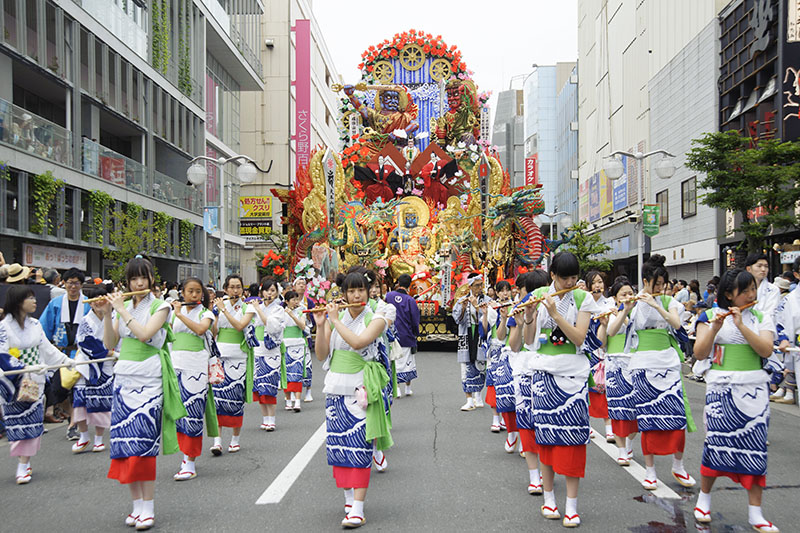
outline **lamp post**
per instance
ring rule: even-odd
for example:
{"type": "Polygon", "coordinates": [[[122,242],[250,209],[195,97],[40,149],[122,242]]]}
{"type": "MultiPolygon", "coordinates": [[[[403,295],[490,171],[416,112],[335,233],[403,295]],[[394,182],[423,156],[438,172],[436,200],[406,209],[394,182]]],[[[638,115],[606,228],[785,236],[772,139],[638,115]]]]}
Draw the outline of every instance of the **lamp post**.
{"type": "MultiPolygon", "coordinates": [[[[625,171],[624,163],[616,156],[623,155],[640,161],[657,154],[664,156],[655,164],[655,171],[660,179],[670,179],[675,173],[674,155],[662,148],[645,153],[639,152],[633,153],[619,150],[612,153],[604,159],[603,170],[612,183],[621,178],[625,171]]],[[[644,240],[643,225],[643,207],[646,202],[649,180],[645,180],[644,189],[639,196],[640,211],[638,223],[636,223],[638,244],[637,249],[637,277],[641,276],[643,261],[644,240]]]]}
{"type": "Polygon", "coordinates": [[[564,211],[557,211],[552,213],[542,213],[534,218],[534,223],[541,227],[541,216],[548,217],[550,226],[550,232],[549,236],[550,240],[555,240],[554,237],[553,226],[556,218],[566,214],[566,217],[562,221],[566,227],[572,226],[572,220],[568,212],[564,211]]]}
{"type": "MultiPolygon", "coordinates": [[[[226,164],[238,160],[246,160],[243,164],[239,165],[236,172],[237,179],[244,184],[253,183],[259,171],[266,172],[259,168],[250,157],[243,155],[235,155],[227,158],[221,157],[217,159],[205,156],[198,156],[191,160],[191,165],[187,170],[187,179],[194,185],[198,186],[204,184],[207,178],[207,170],[203,161],[209,161],[216,165],[219,173],[219,202],[218,223],[220,235],[220,272],[219,287],[221,288],[226,275],[225,264],[225,219],[224,214],[225,192],[225,180],[222,167],[226,164]]],[[[206,246],[206,264],[208,264],[208,250],[206,246]]]]}

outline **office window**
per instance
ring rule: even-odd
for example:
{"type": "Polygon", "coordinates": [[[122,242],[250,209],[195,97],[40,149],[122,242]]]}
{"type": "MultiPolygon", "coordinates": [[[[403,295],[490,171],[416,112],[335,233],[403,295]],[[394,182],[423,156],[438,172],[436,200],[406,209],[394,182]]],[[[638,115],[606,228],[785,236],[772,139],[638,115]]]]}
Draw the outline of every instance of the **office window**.
{"type": "Polygon", "coordinates": [[[660,207],[660,225],[664,225],[668,224],[669,220],[668,201],[668,190],[664,190],[656,194],[656,202],[660,207]]]}
{"type": "Polygon", "coordinates": [[[696,177],[693,177],[681,183],[681,186],[682,218],[687,218],[696,215],[697,211],[697,200],[696,181],[696,177]]]}

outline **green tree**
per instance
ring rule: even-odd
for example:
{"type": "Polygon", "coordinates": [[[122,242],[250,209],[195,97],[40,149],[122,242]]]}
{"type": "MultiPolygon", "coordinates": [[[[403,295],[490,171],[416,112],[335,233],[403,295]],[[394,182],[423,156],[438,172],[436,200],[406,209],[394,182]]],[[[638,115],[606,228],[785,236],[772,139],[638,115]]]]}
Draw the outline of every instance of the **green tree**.
{"type": "Polygon", "coordinates": [[[585,221],[581,221],[572,225],[568,230],[573,233],[572,238],[564,249],[574,254],[579,261],[581,272],[585,273],[591,270],[598,270],[604,272],[610,271],[614,263],[609,259],[603,258],[602,255],[611,249],[602,239],[599,233],[587,234],[589,223],[585,221]]]}
{"type": "Polygon", "coordinates": [[[125,269],[128,261],[145,250],[145,239],[153,230],[152,226],[143,215],[143,208],[136,203],[128,203],[124,211],[118,208],[114,214],[112,227],[109,234],[109,239],[112,247],[105,247],[102,254],[114,264],[108,273],[114,282],[125,282],[125,269]]]}
{"type": "Polygon", "coordinates": [[[738,230],[744,234],[747,251],[752,254],[763,249],[771,226],[774,231],[799,225],[793,210],[800,199],[800,188],[796,185],[800,177],[800,143],[782,142],[774,140],[760,141],[757,147],[750,147],[751,140],[735,131],[709,133],[692,141],[695,146],[687,153],[687,167],[705,173],[705,177],[698,183],[698,187],[706,191],[701,198],[702,204],[740,214],[742,221],[738,230]],[[750,212],[760,207],[767,213],[762,216],[750,219],[750,212]]]}

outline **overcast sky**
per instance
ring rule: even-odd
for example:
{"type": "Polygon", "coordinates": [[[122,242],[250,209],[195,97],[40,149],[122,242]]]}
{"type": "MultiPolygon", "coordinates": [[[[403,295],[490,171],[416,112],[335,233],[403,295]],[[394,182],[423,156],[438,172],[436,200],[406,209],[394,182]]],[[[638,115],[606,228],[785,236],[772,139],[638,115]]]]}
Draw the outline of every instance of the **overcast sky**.
{"type": "Polygon", "coordinates": [[[357,66],[361,60],[361,52],[385,39],[391,39],[393,34],[414,29],[441,36],[448,45],[456,45],[461,51],[468,68],[475,72],[474,78],[480,91],[491,90],[495,99],[497,92],[508,89],[512,76],[529,74],[533,63],[544,65],[577,60],[577,0],[447,0],[356,1],[350,0],[313,0],[313,10],[337,69],[347,83],[352,83],[360,77],[357,66]]]}

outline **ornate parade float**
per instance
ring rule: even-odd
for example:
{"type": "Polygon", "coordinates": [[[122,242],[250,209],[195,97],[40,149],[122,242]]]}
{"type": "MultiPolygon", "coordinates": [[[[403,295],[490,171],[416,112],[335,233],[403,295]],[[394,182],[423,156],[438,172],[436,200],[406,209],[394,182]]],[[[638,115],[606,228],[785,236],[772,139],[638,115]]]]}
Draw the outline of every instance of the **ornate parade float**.
{"type": "Polygon", "coordinates": [[[308,166],[298,166],[292,191],[273,190],[289,208],[283,222],[289,229],[290,267],[311,261],[322,276],[360,263],[378,272],[390,287],[401,273],[413,276],[411,294],[417,298],[423,318],[420,334],[422,340],[448,334],[444,319],[468,272],[484,271],[487,284],[539,264],[546,244],[532,217],[545,209],[537,187],[510,188],[509,178],[488,144],[489,121],[488,94],[479,92],[456,46],[448,46],[440,37],[410,29],[362,52],[361,80],[352,85],[334,85],[331,89],[341,94],[341,151],[319,146],[312,154],[308,166]]]}

